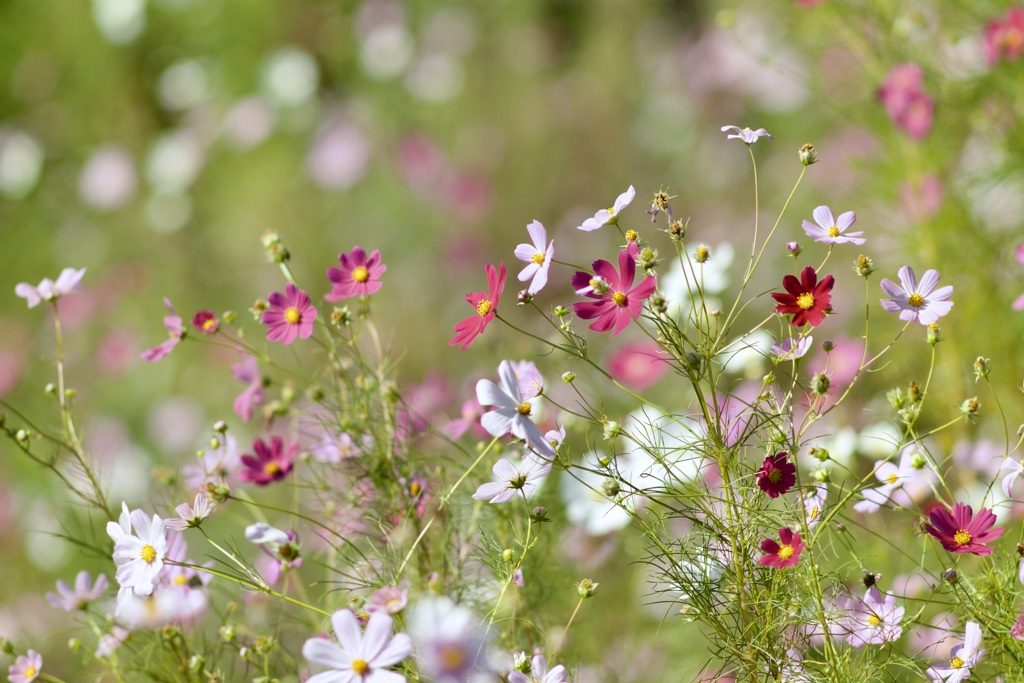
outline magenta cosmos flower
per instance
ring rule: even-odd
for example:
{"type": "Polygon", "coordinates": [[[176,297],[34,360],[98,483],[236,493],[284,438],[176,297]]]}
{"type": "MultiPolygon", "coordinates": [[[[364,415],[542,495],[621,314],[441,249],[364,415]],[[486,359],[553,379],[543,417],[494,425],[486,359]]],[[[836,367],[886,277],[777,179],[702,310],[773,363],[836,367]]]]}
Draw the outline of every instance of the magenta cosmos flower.
{"type": "Polygon", "coordinates": [[[757,473],[757,481],[759,488],[772,498],[776,498],[781,494],[788,492],[796,483],[796,469],[794,464],[788,461],[788,452],[780,452],[773,456],[771,455],[766,456],[760,469],[757,473]]]}
{"type": "Polygon", "coordinates": [[[364,634],[355,615],[351,610],[338,610],[331,618],[337,643],[324,637],[309,638],[303,646],[303,655],[308,661],[331,669],[308,678],[306,683],[403,683],[407,680],[403,674],[385,669],[403,661],[412,653],[413,647],[410,637],[405,634],[393,635],[393,619],[382,611],[371,614],[364,634]]]}
{"type": "Polygon", "coordinates": [[[41,672],[43,662],[40,654],[33,650],[29,650],[27,654],[22,656],[17,657],[15,663],[9,667],[8,672],[9,676],[8,680],[12,683],[30,683],[38,678],[41,672]]]}
{"type": "Polygon", "coordinates": [[[802,541],[799,533],[794,532],[788,527],[779,529],[779,537],[781,544],[771,539],[764,539],[759,546],[765,554],[759,560],[759,564],[779,568],[794,566],[798,561],[801,553],[806,546],[802,541]]]}
{"type": "Polygon", "coordinates": [[[893,299],[881,299],[881,307],[888,312],[899,313],[899,319],[906,321],[916,321],[926,326],[937,322],[940,317],[949,313],[954,303],[949,300],[953,292],[953,287],[949,285],[936,289],[941,276],[934,270],[926,271],[919,284],[912,268],[904,266],[897,272],[902,288],[887,278],[883,279],[880,284],[883,291],[893,299]]]}
{"type": "Polygon", "coordinates": [[[262,321],[268,328],[266,340],[279,341],[286,345],[291,343],[298,337],[304,340],[313,334],[313,323],[317,316],[317,311],[311,304],[309,296],[293,284],[288,283],[284,294],[273,292],[267,297],[271,308],[262,314],[262,321]]]}
{"type": "Polygon", "coordinates": [[[388,267],[381,263],[381,254],[377,249],[368,257],[362,248],[355,246],[350,254],[342,253],[338,256],[341,268],[330,267],[327,271],[327,277],[332,283],[332,291],[323,298],[331,303],[355,296],[366,296],[376,292],[383,286],[379,279],[388,267]]]}
{"type": "Polygon", "coordinates": [[[141,357],[144,360],[150,362],[156,362],[167,356],[178,344],[184,335],[182,319],[176,312],[168,298],[164,297],[164,303],[170,314],[164,317],[163,322],[169,336],[167,340],[156,346],[142,352],[141,357]]]}
{"type": "Polygon", "coordinates": [[[815,223],[805,220],[801,223],[806,234],[816,241],[831,245],[848,243],[856,245],[864,244],[865,239],[861,237],[862,231],[845,233],[847,229],[853,226],[857,218],[853,211],[844,212],[836,219],[828,206],[818,206],[813,212],[815,223]]]}
{"type": "Polygon", "coordinates": [[[201,310],[195,314],[191,322],[194,328],[200,332],[206,334],[214,334],[218,330],[219,322],[215,314],[209,310],[201,310]]]}
{"type": "Polygon", "coordinates": [[[815,270],[809,266],[803,269],[799,281],[794,275],[786,275],[783,279],[783,286],[787,292],[773,292],[772,297],[777,301],[776,312],[784,315],[793,314],[791,322],[794,327],[801,327],[808,324],[815,327],[821,324],[830,308],[831,292],[834,285],[834,279],[832,275],[827,276],[819,282],[815,270]]]}
{"type": "MultiPolygon", "coordinates": [[[[634,287],[638,245],[631,241],[626,250],[619,252],[619,273],[609,261],[599,259],[592,263],[601,285],[584,294],[589,298],[598,300],[594,302],[578,302],[573,305],[574,312],[582,319],[596,319],[588,328],[598,332],[612,331],[613,336],[619,333],[640,315],[643,301],[652,295],[656,287],[655,276],[647,276],[634,287]]],[[[594,283],[595,278],[584,272],[577,272],[572,279],[573,288],[579,291],[594,283]]]]}
{"type": "Polygon", "coordinates": [[[527,290],[531,294],[536,294],[546,285],[551,262],[554,254],[553,240],[545,246],[547,239],[546,228],[539,222],[534,220],[527,226],[527,230],[534,244],[523,243],[517,246],[514,253],[518,259],[529,264],[517,275],[520,281],[532,280],[527,290]]]}
{"type": "Polygon", "coordinates": [[[763,128],[755,130],[746,127],[741,129],[737,126],[731,125],[727,125],[720,128],[721,132],[734,131],[736,132],[727,136],[727,139],[741,139],[745,144],[750,145],[754,144],[760,137],[767,137],[769,140],[774,141],[774,137],[763,128]]]}
{"type": "Polygon", "coordinates": [[[280,437],[272,437],[269,446],[260,438],[256,438],[253,443],[254,455],[243,454],[240,458],[244,467],[239,474],[240,479],[263,486],[275,481],[283,479],[290,473],[297,450],[297,444],[293,444],[286,449],[280,437]]]}
{"type": "Polygon", "coordinates": [[[466,295],[466,301],[476,310],[476,314],[461,321],[455,325],[456,336],[449,342],[449,346],[459,345],[461,350],[466,350],[496,316],[496,311],[505,283],[507,273],[502,261],[497,270],[490,263],[486,267],[488,286],[488,292],[474,292],[466,295]]]}
{"type": "Polygon", "coordinates": [[[951,511],[941,507],[934,508],[929,515],[931,524],[926,525],[926,531],[938,540],[947,551],[957,553],[967,553],[983,556],[990,555],[993,549],[984,545],[1001,537],[1004,532],[1003,528],[992,529],[997,519],[990,509],[982,508],[975,517],[972,507],[959,502],[954,504],[951,511]]]}

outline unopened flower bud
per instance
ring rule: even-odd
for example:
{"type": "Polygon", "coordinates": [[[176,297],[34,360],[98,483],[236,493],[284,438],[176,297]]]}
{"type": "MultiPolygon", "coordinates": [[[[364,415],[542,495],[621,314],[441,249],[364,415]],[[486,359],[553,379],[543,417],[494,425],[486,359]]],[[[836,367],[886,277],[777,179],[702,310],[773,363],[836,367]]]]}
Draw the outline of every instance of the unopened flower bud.
{"type": "Polygon", "coordinates": [[[989,363],[989,359],[979,356],[974,363],[974,370],[976,378],[976,383],[983,378],[987,378],[990,372],[989,363]]]}
{"type": "Polygon", "coordinates": [[[620,424],[615,421],[609,420],[604,423],[603,430],[604,439],[614,439],[620,434],[621,428],[620,424]]]}
{"type": "Polygon", "coordinates": [[[658,251],[650,247],[645,247],[640,252],[636,264],[646,272],[650,273],[657,267],[658,251]]]}
{"type": "Polygon", "coordinates": [[[530,512],[530,518],[532,522],[537,524],[544,523],[551,521],[547,516],[549,511],[543,506],[537,506],[530,512]]]}
{"type": "Polygon", "coordinates": [[[614,479],[608,478],[603,483],[602,488],[606,496],[614,499],[621,491],[620,483],[614,479]]]}
{"type": "Polygon", "coordinates": [[[220,481],[212,481],[207,483],[203,489],[203,493],[211,502],[218,503],[222,503],[230,498],[230,488],[227,483],[220,481]]]}
{"type": "Polygon", "coordinates": [[[56,385],[53,383],[47,383],[44,388],[44,393],[47,395],[56,395],[56,385]]]}
{"type": "Polygon", "coordinates": [[[333,308],[331,315],[331,323],[336,327],[341,327],[349,325],[353,322],[353,316],[348,307],[346,306],[333,308]]]}
{"type": "Polygon", "coordinates": [[[813,457],[822,462],[829,460],[830,455],[827,449],[818,447],[811,447],[809,450],[809,454],[813,457]]]}
{"type": "Polygon", "coordinates": [[[587,578],[583,578],[580,582],[576,584],[578,594],[582,598],[589,598],[593,596],[598,588],[599,584],[594,582],[587,578]]]}
{"type": "Polygon", "coordinates": [[[786,244],[786,248],[787,254],[793,257],[797,257],[803,251],[799,243],[795,241],[791,241],[786,244]]]}
{"type": "Polygon", "coordinates": [[[820,160],[815,148],[812,144],[808,143],[801,146],[798,152],[798,156],[801,162],[804,166],[808,166],[818,162],[820,160]]]}
{"type": "Polygon", "coordinates": [[[554,315],[559,318],[564,317],[569,314],[569,309],[563,306],[556,306],[553,311],[554,315]]]}
{"type": "Polygon", "coordinates": [[[812,393],[819,396],[827,393],[831,385],[830,377],[825,372],[821,372],[814,375],[811,379],[811,389],[812,393]]]}
{"type": "Polygon", "coordinates": [[[714,308],[710,309],[709,314],[712,318],[716,318],[716,319],[720,317],[722,313],[721,309],[717,308],[714,308]]]}
{"type": "Polygon", "coordinates": [[[834,349],[834,344],[831,340],[827,340],[821,343],[821,347],[824,352],[829,353],[834,349]]]}
{"type": "Polygon", "coordinates": [[[633,229],[630,229],[625,232],[625,239],[629,242],[635,242],[638,240],[639,236],[637,231],[633,229]]]}
{"type": "Polygon", "coordinates": [[[224,312],[221,316],[225,323],[232,324],[237,318],[237,314],[234,310],[229,310],[224,312]]]}
{"type": "Polygon", "coordinates": [[[503,560],[507,562],[511,562],[514,557],[514,552],[510,549],[504,549],[502,553],[503,560]]]}
{"type": "Polygon", "coordinates": [[[681,220],[677,219],[670,222],[667,231],[671,239],[678,241],[684,239],[686,235],[686,226],[681,220]]]}
{"type": "Polygon", "coordinates": [[[911,465],[914,469],[919,470],[923,469],[926,465],[927,461],[924,455],[922,455],[919,451],[915,451],[911,459],[911,465]]]}
{"type": "Polygon", "coordinates": [[[575,373],[571,371],[566,371],[568,372],[563,373],[561,377],[562,381],[566,383],[572,383],[576,377],[575,373]]]}
{"type": "Polygon", "coordinates": [[[211,449],[216,450],[220,448],[221,442],[219,438],[215,436],[210,439],[209,444],[211,449]]]}
{"type": "Polygon", "coordinates": [[[667,312],[667,300],[660,294],[655,294],[648,299],[648,303],[652,311],[658,314],[663,314],[667,312]]]}
{"type": "Polygon", "coordinates": [[[886,395],[887,400],[894,409],[899,410],[905,406],[905,398],[902,389],[896,388],[887,392],[886,395]]]}
{"type": "Polygon", "coordinates": [[[954,585],[958,583],[959,579],[957,571],[953,568],[949,568],[943,572],[943,580],[950,585],[954,585]]]}
{"type": "Polygon", "coordinates": [[[874,267],[872,259],[863,254],[858,256],[854,264],[854,271],[862,277],[867,277],[874,272],[874,267]]]}
{"type": "Polygon", "coordinates": [[[524,289],[517,293],[517,305],[526,305],[533,301],[533,294],[529,293],[529,291],[524,289]]]}
{"type": "Polygon", "coordinates": [[[828,483],[830,480],[830,472],[827,468],[819,467],[814,470],[811,475],[814,480],[819,483],[828,483]]]}
{"type": "Polygon", "coordinates": [[[918,403],[922,400],[923,396],[920,388],[914,380],[909,382],[906,393],[908,399],[914,403],[918,403]]]}
{"type": "Polygon", "coordinates": [[[225,420],[217,420],[212,426],[213,431],[221,434],[225,434],[229,428],[225,420]]]}
{"type": "Polygon", "coordinates": [[[931,323],[927,328],[926,337],[927,341],[933,345],[941,341],[941,329],[937,323],[931,323]]]}
{"type": "Polygon", "coordinates": [[[72,652],[77,653],[81,646],[81,641],[77,638],[70,638],[68,642],[68,647],[72,652]]]}
{"type": "Polygon", "coordinates": [[[257,322],[261,321],[262,315],[269,307],[268,302],[259,298],[250,309],[250,311],[254,318],[257,322]]]}
{"type": "Polygon", "coordinates": [[[70,399],[74,399],[77,395],[77,391],[72,388],[67,388],[64,392],[65,398],[70,399]]]}
{"type": "Polygon", "coordinates": [[[15,434],[16,441],[23,445],[28,441],[30,435],[28,431],[24,429],[18,429],[15,434]]]}
{"type": "Polygon", "coordinates": [[[697,263],[701,264],[706,263],[710,256],[709,248],[705,245],[701,245],[697,247],[694,253],[694,259],[697,263]]]}
{"type": "Polygon", "coordinates": [[[972,397],[972,398],[965,400],[961,406],[960,410],[963,416],[969,419],[974,417],[980,409],[980,403],[976,397],[972,397]]]}

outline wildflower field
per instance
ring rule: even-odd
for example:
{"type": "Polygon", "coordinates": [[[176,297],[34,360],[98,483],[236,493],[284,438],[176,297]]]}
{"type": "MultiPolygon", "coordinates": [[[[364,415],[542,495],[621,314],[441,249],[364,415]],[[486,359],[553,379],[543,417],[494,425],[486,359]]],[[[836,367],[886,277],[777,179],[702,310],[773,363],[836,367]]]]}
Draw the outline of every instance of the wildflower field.
{"type": "Polygon", "coordinates": [[[11,682],[562,683],[1024,681],[1024,4],[981,0],[490,0],[87,0],[10,0],[0,7],[0,273],[0,541],[0,668],[11,682]]]}

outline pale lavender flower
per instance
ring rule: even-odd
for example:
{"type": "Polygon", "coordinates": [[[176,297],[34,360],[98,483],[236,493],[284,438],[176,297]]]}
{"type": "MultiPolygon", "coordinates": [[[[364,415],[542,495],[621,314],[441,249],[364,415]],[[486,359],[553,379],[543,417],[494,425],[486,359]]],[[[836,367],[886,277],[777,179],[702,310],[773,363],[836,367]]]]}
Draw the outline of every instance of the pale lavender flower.
{"type": "Polygon", "coordinates": [[[408,590],[392,586],[381,588],[374,592],[366,606],[367,611],[371,613],[379,611],[388,614],[395,614],[401,612],[408,605],[408,590]]]}
{"type": "Polygon", "coordinates": [[[828,206],[820,206],[812,211],[816,224],[806,220],[801,223],[806,234],[816,241],[830,245],[847,243],[858,245],[865,243],[865,239],[861,237],[862,231],[845,233],[847,229],[853,226],[856,219],[855,213],[851,211],[844,212],[836,219],[828,206]]]}
{"type": "Polygon", "coordinates": [[[521,395],[524,400],[529,401],[538,396],[542,393],[544,386],[544,380],[536,366],[532,361],[523,360],[518,362],[512,362],[512,366],[517,378],[521,395]]]}
{"type": "Polygon", "coordinates": [[[383,612],[373,612],[366,626],[365,633],[361,631],[358,620],[351,610],[337,610],[331,618],[334,632],[339,643],[323,637],[314,637],[307,640],[302,648],[303,656],[311,662],[331,669],[308,678],[306,683],[402,683],[407,680],[404,675],[386,669],[405,660],[413,651],[411,639],[406,633],[393,635],[393,619],[383,612]]]}
{"type": "Polygon", "coordinates": [[[754,144],[760,137],[766,137],[770,140],[774,141],[774,137],[763,128],[753,130],[747,127],[741,129],[738,126],[729,125],[721,127],[720,131],[725,132],[731,130],[736,133],[728,135],[726,139],[739,139],[748,145],[754,144]]]}
{"type": "Polygon", "coordinates": [[[530,447],[545,457],[553,459],[555,455],[549,444],[545,440],[539,429],[530,418],[533,409],[530,403],[523,398],[515,371],[508,360],[500,362],[498,373],[502,384],[498,385],[489,380],[483,379],[476,384],[477,399],[481,406],[492,406],[497,409],[485,413],[481,419],[481,424],[491,436],[500,437],[510,433],[517,438],[524,439],[530,447]]]}
{"type": "Polygon", "coordinates": [[[828,492],[828,487],[826,483],[822,483],[817,485],[809,492],[804,495],[803,499],[807,528],[812,528],[817,525],[821,518],[828,492]]]}
{"type": "Polygon", "coordinates": [[[794,648],[791,648],[785,653],[790,661],[782,666],[779,679],[781,683],[813,683],[802,664],[803,658],[802,653],[794,648]]]}
{"type": "Polygon", "coordinates": [[[596,212],[593,218],[586,219],[577,229],[587,231],[592,231],[602,227],[607,224],[613,224],[617,223],[619,213],[632,202],[635,197],[635,189],[631,184],[628,189],[617,197],[612,207],[596,212]]]}
{"type": "Polygon", "coordinates": [[[99,574],[93,585],[89,572],[82,570],[76,576],[74,588],[69,587],[67,583],[59,579],[56,584],[57,594],[47,592],[46,599],[51,605],[69,612],[86,608],[89,603],[99,598],[108,588],[108,580],[104,574],[99,574]]]}
{"type": "Polygon", "coordinates": [[[163,319],[164,325],[168,335],[168,339],[156,346],[146,350],[141,354],[141,358],[149,362],[156,362],[167,356],[180,342],[184,335],[182,324],[182,318],[177,314],[168,297],[164,297],[164,303],[170,314],[163,319]]]}
{"type": "Polygon", "coordinates": [[[926,271],[919,284],[912,268],[903,265],[897,273],[902,286],[897,285],[886,277],[881,282],[882,291],[894,299],[881,299],[881,307],[888,312],[897,313],[902,321],[916,321],[926,326],[937,322],[940,317],[949,313],[954,303],[949,300],[953,293],[953,287],[949,285],[936,289],[941,276],[933,269],[926,271]]]}
{"type": "Polygon", "coordinates": [[[433,597],[420,601],[410,615],[409,630],[415,642],[422,674],[428,679],[440,683],[466,683],[490,668],[481,653],[486,643],[486,632],[472,612],[444,597],[433,597]]]}
{"type": "Polygon", "coordinates": [[[214,505],[202,492],[195,495],[193,504],[183,503],[175,507],[179,517],[166,519],[164,523],[167,528],[181,531],[188,528],[197,527],[212,513],[214,505]]]}
{"type": "Polygon", "coordinates": [[[544,438],[548,442],[552,449],[556,451],[560,448],[566,437],[566,431],[564,426],[554,430],[550,430],[544,434],[544,438]]]}
{"type": "Polygon", "coordinates": [[[54,301],[70,293],[80,289],[80,284],[86,269],[64,268],[55,282],[47,278],[43,279],[38,286],[33,286],[27,283],[20,283],[15,287],[15,292],[18,297],[26,299],[29,308],[33,308],[44,301],[54,301]]]}
{"type": "Polygon", "coordinates": [[[219,479],[230,486],[239,483],[238,474],[242,466],[236,440],[233,435],[228,434],[220,438],[221,443],[219,448],[204,452],[197,463],[183,466],[182,473],[187,487],[191,490],[197,490],[213,479],[219,479]]]}
{"type": "Polygon", "coordinates": [[[981,645],[982,635],[980,627],[976,622],[968,621],[965,628],[965,638],[963,644],[957,646],[952,649],[948,667],[931,667],[926,672],[929,680],[947,683],[960,683],[970,677],[971,669],[976,666],[984,651],[981,645]]]}
{"type": "Polygon", "coordinates": [[[517,670],[511,671],[508,675],[508,679],[509,683],[565,683],[567,679],[567,669],[562,665],[558,665],[548,670],[548,663],[545,657],[541,655],[535,655],[532,659],[529,675],[517,670]]]}
{"type": "Polygon", "coordinates": [[[891,590],[883,597],[877,587],[870,587],[862,599],[853,597],[846,601],[846,613],[843,619],[845,628],[848,632],[847,641],[852,647],[860,647],[870,644],[880,644],[897,640],[902,634],[901,620],[904,614],[904,607],[896,607],[896,599],[891,590]]]}
{"type": "Polygon", "coordinates": [[[513,583],[520,588],[525,587],[525,584],[523,571],[521,568],[517,568],[514,572],[512,577],[513,583]]]}
{"type": "Polygon", "coordinates": [[[271,584],[275,584],[284,571],[300,567],[303,561],[300,555],[300,548],[298,535],[294,530],[283,531],[260,521],[248,526],[245,531],[246,538],[251,542],[262,546],[264,551],[271,559],[265,568],[266,580],[271,584]]]}
{"type": "Polygon", "coordinates": [[[107,657],[114,653],[128,637],[131,631],[115,625],[112,629],[112,633],[103,635],[99,640],[96,652],[96,658],[102,658],[107,657]]]}
{"type": "Polygon", "coordinates": [[[1018,478],[1024,477],[1024,464],[1018,462],[1008,456],[1000,466],[1000,472],[1006,473],[1001,482],[1001,487],[1006,497],[1012,499],[1012,489],[1013,485],[1018,478]]]}
{"type": "Polygon", "coordinates": [[[812,336],[795,338],[788,338],[773,345],[771,351],[780,361],[785,360],[795,360],[803,357],[810,350],[813,340],[812,336]]]}
{"type": "Polygon", "coordinates": [[[530,497],[536,492],[541,481],[552,469],[551,463],[542,460],[531,453],[527,453],[520,461],[515,463],[505,459],[498,460],[493,467],[494,481],[482,484],[472,496],[474,500],[488,501],[493,504],[508,502],[520,494],[525,499],[530,497]]]}
{"type": "Polygon", "coordinates": [[[236,380],[247,384],[246,389],[236,397],[233,407],[236,414],[247,422],[253,417],[254,406],[264,403],[265,395],[262,376],[257,359],[252,356],[245,356],[243,360],[239,363],[232,365],[231,370],[236,380]]]}
{"type": "Polygon", "coordinates": [[[861,492],[864,499],[853,506],[856,511],[868,514],[873,513],[888,502],[898,505],[910,504],[911,498],[901,491],[906,485],[925,477],[926,460],[916,445],[913,444],[904,448],[898,465],[885,461],[876,461],[874,476],[884,485],[873,489],[866,489],[861,492]]]}
{"type": "Polygon", "coordinates": [[[30,683],[38,678],[41,672],[43,662],[40,654],[33,650],[29,650],[26,655],[17,657],[15,663],[9,667],[8,672],[10,683],[30,683]]]}
{"type": "Polygon", "coordinates": [[[539,222],[534,220],[527,227],[528,232],[534,244],[523,243],[517,246],[514,253],[518,259],[529,264],[517,275],[520,281],[532,280],[527,290],[531,294],[536,294],[547,284],[548,273],[554,253],[553,240],[545,246],[547,239],[546,228],[539,222]]]}

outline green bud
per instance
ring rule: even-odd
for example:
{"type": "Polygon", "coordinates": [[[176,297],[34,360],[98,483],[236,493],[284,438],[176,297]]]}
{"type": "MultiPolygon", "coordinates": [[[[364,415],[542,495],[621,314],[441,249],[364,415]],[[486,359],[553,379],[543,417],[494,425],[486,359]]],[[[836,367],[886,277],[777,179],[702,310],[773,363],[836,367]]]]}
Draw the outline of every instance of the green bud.
{"type": "Polygon", "coordinates": [[[604,438],[610,440],[615,438],[621,433],[621,427],[619,423],[608,419],[604,424],[603,429],[604,438]]]}
{"type": "Polygon", "coordinates": [[[990,375],[989,359],[979,356],[974,363],[974,370],[976,378],[976,384],[981,378],[986,378],[990,375]]]}
{"type": "Polygon", "coordinates": [[[808,143],[803,145],[802,145],[798,152],[798,156],[801,162],[805,167],[817,163],[820,159],[813,144],[808,143]]]}
{"type": "Polygon", "coordinates": [[[961,406],[960,411],[963,416],[968,419],[971,419],[976,416],[980,408],[980,403],[976,397],[972,397],[972,398],[965,400],[961,406]]]}
{"type": "Polygon", "coordinates": [[[582,598],[589,598],[593,596],[598,588],[599,584],[591,581],[590,579],[585,578],[576,584],[578,594],[582,598]]]}
{"type": "Polygon", "coordinates": [[[505,549],[502,553],[503,560],[507,562],[511,562],[514,557],[514,552],[510,549],[505,549]]]}
{"type": "Polygon", "coordinates": [[[556,306],[553,311],[554,315],[559,318],[564,317],[570,313],[569,309],[563,306],[556,306]]]}
{"type": "Polygon", "coordinates": [[[933,323],[927,326],[927,335],[926,337],[928,342],[933,345],[941,341],[941,330],[937,323],[933,323]]]}
{"type": "Polygon", "coordinates": [[[606,496],[613,499],[620,493],[621,489],[619,482],[614,479],[608,478],[603,483],[602,488],[606,496]]]}
{"type": "Polygon", "coordinates": [[[561,377],[562,381],[566,383],[572,383],[576,377],[575,373],[571,371],[566,371],[568,372],[563,373],[561,377]]]}
{"type": "Polygon", "coordinates": [[[693,256],[695,261],[699,264],[707,262],[710,257],[710,253],[709,248],[705,245],[701,245],[696,248],[693,256]]]}

